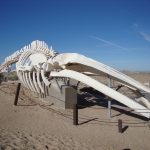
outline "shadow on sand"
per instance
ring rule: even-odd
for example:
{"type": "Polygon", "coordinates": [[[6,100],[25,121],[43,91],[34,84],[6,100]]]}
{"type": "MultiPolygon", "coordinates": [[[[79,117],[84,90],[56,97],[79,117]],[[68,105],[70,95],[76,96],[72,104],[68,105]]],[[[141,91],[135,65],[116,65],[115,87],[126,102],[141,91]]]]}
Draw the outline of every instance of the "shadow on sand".
{"type": "MultiPolygon", "coordinates": [[[[97,91],[94,89],[90,87],[85,87],[80,90],[80,94],[78,94],[78,103],[79,109],[82,109],[87,107],[91,107],[95,105],[100,106],[102,106],[98,109],[108,108],[108,100],[110,100],[108,97],[98,91],[97,91]]],[[[129,108],[122,104],[114,100],[111,100],[111,104],[112,104],[111,109],[119,112],[118,113],[118,114],[111,117],[121,116],[119,115],[125,114],[132,117],[140,119],[144,121],[146,121],[150,120],[145,117],[139,115],[134,112],[134,110],[129,109],[129,108]]]]}

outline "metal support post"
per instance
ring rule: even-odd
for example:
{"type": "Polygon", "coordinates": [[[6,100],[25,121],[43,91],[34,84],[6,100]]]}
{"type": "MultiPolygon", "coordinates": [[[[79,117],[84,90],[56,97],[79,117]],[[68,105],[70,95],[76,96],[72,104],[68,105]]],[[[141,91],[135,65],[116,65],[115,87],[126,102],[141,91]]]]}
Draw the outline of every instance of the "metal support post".
{"type": "Polygon", "coordinates": [[[108,117],[111,118],[111,100],[108,100],[108,117]]]}
{"type": "MultiPolygon", "coordinates": [[[[108,100],[108,116],[110,120],[111,117],[111,100],[108,100]]],[[[111,78],[108,78],[108,85],[111,89],[111,78]]],[[[110,98],[109,97],[109,99],[110,99],[110,98]]]]}
{"type": "Polygon", "coordinates": [[[122,120],[120,118],[118,121],[118,132],[121,133],[122,133],[122,120]]]}
{"type": "Polygon", "coordinates": [[[18,100],[19,95],[21,84],[22,83],[18,83],[15,96],[14,104],[16,107],[18,100]]]}
{"type": "Polygon", "coordinates": [[[73,107],[73,125],[78,125],[78,108],[77,104],[74,104],[73,107]]]}

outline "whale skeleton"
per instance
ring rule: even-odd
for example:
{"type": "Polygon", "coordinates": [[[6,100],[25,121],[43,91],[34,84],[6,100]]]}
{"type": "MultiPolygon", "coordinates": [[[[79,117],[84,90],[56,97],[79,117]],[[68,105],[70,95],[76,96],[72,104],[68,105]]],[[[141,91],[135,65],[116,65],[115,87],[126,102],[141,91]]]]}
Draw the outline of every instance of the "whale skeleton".
{"type": "Polygon", "coordinates": [[[48,46],[45,42],[36,40],[38,41],[33,41],[30,45],[26,46],[20,50],[16,51],[13,55],[7,57],[4,62],[0,66],[0,70],[1,72],[11,64],[16,63],[16,69],[18,77],[25,87],[36,93],[42,94],[40,93],[46,94],[46,88],[55,81],[53,80],[60,79],[65,81],[65,84],[68,79],[73,79],[77,81],[81,82],[93,88],[111,98],[129,107],[140,114],[150,119],[150,102],[143,96],[142,92],[150,93],[150,89],[134,79],[100,62],[96,61],[92,59],[76,53],[67,53],[59,54],[54,50],[52,48],[48,48],[48,46]],[[128,88],[135,93],[138,97],[137,101],[128,97],[124,95],[118,91],[109,87],[97,80],[92,78],[91,75],[95,75],[94,74],[98,75],[102,75],[118,81],[121,85],[120,87],[124,86],[128,88]]]}

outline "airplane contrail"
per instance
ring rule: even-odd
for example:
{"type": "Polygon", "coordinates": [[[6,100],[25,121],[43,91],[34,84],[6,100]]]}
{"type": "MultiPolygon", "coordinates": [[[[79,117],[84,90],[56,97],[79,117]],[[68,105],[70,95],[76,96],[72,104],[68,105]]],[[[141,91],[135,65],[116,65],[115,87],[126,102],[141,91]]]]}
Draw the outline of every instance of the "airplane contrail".
{"type": "Polygon", "coordinates": [[[95,39],[104,43],[108,45],[110,45],[124,50],[128,50],[128,49],[124,47],[114,43],[100,38],[95,36],[88,36],[91,38],[95,39]]]}

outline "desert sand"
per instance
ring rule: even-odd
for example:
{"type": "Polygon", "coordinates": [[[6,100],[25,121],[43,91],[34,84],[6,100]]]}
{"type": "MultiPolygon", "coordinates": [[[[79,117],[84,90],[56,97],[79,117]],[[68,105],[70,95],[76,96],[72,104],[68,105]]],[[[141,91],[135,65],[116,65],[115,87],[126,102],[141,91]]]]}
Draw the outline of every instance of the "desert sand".
{"type": "MultiPolygon", "coordinates": [[[[15,93],[17,82],[2,82],[0,86],[0,150],[67,150],[150,150],[150,122],[141,117],[137,115],[133,115],[129,113],[123,112],[118,109],[112,109],[112,118],[108,118],[108,109],[103,105],[98,104],[94,103],[85,108],[79,109],[79,125],[73,125],[72,114],[72,110],[65,110],[57,108],[49,103],[39,99],[35,96],[31,96],[30,92],[22,86],[19,97],[18,106],[13,105],[14,101],[15,93]],[[118,129],[118,119],[122,119],[123,123],[124,132],[119,134],[118,129]]],[[[133,74],[128,74],[141,82],[144,82],[150,81],[150,74],[137,73],[133,74]]],[[[90,97],[87,97],[87,101],[90,101],[90,97]]]]}

